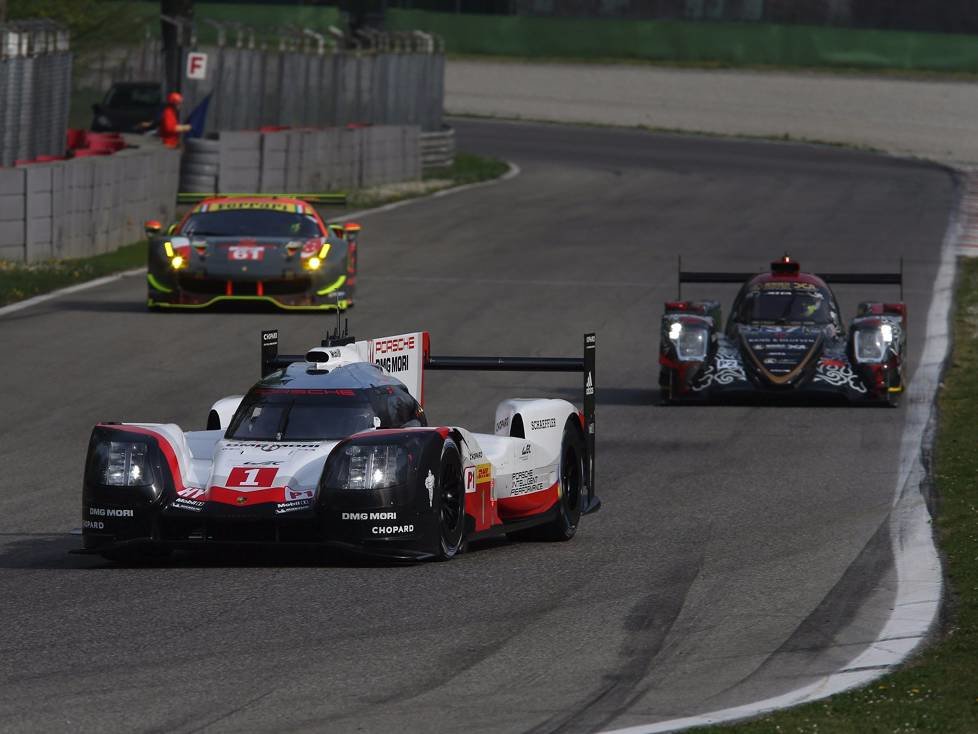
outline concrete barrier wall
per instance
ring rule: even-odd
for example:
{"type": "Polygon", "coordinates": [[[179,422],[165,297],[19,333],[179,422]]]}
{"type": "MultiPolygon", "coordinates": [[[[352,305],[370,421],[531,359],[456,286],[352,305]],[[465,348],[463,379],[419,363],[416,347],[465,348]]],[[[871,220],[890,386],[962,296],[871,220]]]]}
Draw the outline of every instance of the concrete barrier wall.
{"type": "Polygon", "coordinates": [[[77,258],[110,251],[143,238],[143,222],[148,219],[170,220],[174,219],[179,170],[179,152],[157,145],[122,150],[110,156],[87,157],[0,170],[0,259],[23,262],[33,262],[54,258],[77,258]]]}
{"type": "Polygon", "coordinates": [[[184,154],[180,191],[188,193],[318,193],[366,187],[418,179],[421,175],[420,129],[415,126],[377,126],[314,130],[299,129],[270,132],[222,132],[217,140],[196,141],[189,144],[184,154]],[[216,161],[216,168],[209,169],[210,161],[216,161]]]}

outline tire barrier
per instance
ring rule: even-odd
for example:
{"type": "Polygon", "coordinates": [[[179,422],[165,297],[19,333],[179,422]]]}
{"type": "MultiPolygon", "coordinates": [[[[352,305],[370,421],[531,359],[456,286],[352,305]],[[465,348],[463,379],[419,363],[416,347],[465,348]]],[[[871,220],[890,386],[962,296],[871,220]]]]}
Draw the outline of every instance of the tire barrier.
{"type": "Polygon", "coordinates": [[[216,140],[195,138],[186,140],[181,162],[179,191],[185,193],[197,193],[212,194],[217,192],[218,173],[220,168],[220,141],[216,140]]]}

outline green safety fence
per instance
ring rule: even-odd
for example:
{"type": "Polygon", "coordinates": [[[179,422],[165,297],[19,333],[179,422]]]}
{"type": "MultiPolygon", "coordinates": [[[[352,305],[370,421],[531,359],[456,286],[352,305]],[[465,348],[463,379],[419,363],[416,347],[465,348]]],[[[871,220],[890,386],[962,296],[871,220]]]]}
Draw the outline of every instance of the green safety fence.
{"type": "Polygon", "coordinates": [[[637,60],[734,65],[755,65],[978,72],[978,36],[753,23],[726,23],[675,21],[645,21],[452,14],[390,9],[387,18],[388,30],[422,30],[443,36],[448,53],[526,57],[637,60]]]}
{"type": "MultiPolygon", "coordinates": [[[[221,23],[240,23],[252,29],[258,41],[278,39],[278,29],[284,26],[307,27],[322,33],[330,26],[339,26],[341,21],[338,8],[329,6],[289,5],[261,5],[245,3],[220,3],[194,2],[194,11],[198,37],[201,43],[212,44],[216,39],[216,30],[205,20],[212,20],[221,23]]],[[[104,0],[103,6],[117,8],[118,14],[132,21],[144,23],[157,35],[159,27],[160,4],[158,0],[104,0]]],[[[234,30],[229,27],[227,31],[228,44],[234,45],[236,38],[234,30]]]]}

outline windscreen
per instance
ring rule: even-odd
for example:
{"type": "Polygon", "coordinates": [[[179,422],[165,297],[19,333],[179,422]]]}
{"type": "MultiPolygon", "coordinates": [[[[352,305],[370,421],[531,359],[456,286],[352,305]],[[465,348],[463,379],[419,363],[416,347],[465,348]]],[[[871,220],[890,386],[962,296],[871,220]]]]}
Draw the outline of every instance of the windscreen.
{"type": "Polygon", "coordinates": [[[225,236],[230,237],[236,236],[290,238],[310,238],[321,237],[322,233],[315,217],[308,214],[282,211],[258,209],[230,209],[217,211],[202,211],[191,214],[179,233],[186,236],[213,237],[225,236]]]}
{"type": "Polygon", "coordinates": [[[741,323],[764,322],[768,323],[825,324],[830,322],[829,295],[814,284],[802,282],[767,282],[752,286],[744,296],[737,313],[737,321],[741,323]]]}
{"type": "Polygon", "coordinates": [[[335,394],[317,395],[302,394],[288,390],[255,392],[246,397],[233,418],[226,435],[232,439],[262,441],[316,441],[341,439],[358,432],[374,428],[376,414],[367,396],[355,390],[321,391],[301,391],[335,394]]]}

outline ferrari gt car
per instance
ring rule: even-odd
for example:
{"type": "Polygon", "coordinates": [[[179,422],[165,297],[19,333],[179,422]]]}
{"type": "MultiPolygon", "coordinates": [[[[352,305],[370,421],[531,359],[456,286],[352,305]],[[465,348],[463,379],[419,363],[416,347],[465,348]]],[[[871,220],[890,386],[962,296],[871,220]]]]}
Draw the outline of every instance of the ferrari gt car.
{"type": "Polygon", "coordinates": [[[659,383],[664,401],[674,403],[769,399],[895,405],[904,388],[903,365],[907,334],[907,310],[904,302],[861,302],[847,330],[843,324],[836,298],[827,283],[902,285],[902,273],[839,273],[818,275],[802,272],[799,263],[786,255],[761,273],[679,272],[680,290],[683,283],[743,283],[724,328],[718,301],[667,301],[661,323],[659,383]]]}
{"type": "Polygon", "coordinates": [[[420,332],[362,341],[334,334],[302,355],[278,355],[278,331],[261,332],[262,379],[244,394],[219,399],[209,411],[206,430],[186,431],[173,424],[104,422],[93,427],[82,481],[83,551],[119,560],[178,549],[250,544],[332,547],[395,560],[451,559],[471,541],[507,533],[562,541],[574,537],[581,515],[600,507],[594,492],[594,334],[585,336],[584,358],[437,357],[429,354],[429,334],[420,332]],[[434,369],[574,371],[584,372],[583,412],[562,399],[507,399],[497,405],[490,433],[430,422],[423,408],[424,371],[434,369]]]}
{"type": "Polygon", "coordinates": [[[327,226],[312,205],[295,198],[260,196],[227,196],[204,199],[164,233],[158,221],[145,222],[148,239],[148,306],[152,309],[202,308],[224,301],[265,301],[284,309],[342,310],[353,304],[357,270],[357,242],[360,226],[354,223],[327,226]]]}

